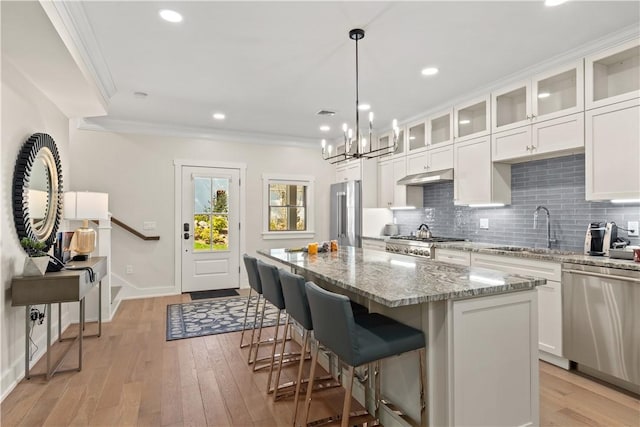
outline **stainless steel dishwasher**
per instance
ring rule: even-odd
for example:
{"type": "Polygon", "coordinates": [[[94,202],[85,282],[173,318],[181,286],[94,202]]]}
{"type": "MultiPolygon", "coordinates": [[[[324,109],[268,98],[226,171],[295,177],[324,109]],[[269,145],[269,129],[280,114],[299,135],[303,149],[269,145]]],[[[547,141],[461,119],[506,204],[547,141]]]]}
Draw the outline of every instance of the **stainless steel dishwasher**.
{"type": "Polygon", "coordinates": [[[564,357],[577,363],[577,369],[640,394],[640,271],[609,268],[564,263],[563,268],[562,281],[563,315],[563,339],[564,357]]]}

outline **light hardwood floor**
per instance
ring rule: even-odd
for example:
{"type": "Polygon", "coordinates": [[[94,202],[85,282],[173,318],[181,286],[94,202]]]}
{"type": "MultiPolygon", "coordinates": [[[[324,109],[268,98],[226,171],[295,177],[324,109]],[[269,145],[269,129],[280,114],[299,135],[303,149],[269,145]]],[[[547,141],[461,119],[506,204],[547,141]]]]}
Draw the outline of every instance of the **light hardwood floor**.
{"type": "MultiPolygon", "coordinates": [[[[273,403],[271,396],[266,396],[266,372],[252,373],[246,362],[247,349],[239,349],[240,332],[168,342],[165,341],[166,304],[189,301],[188,295],[123,301],[113,322],[103,324],[103,337],[85,340],[84,366],[82,372],[56,375],[48,383],[42,379],[23,380],[2,403],[0,424],[4,426],[69,425],[92,426],[289,426],[293,409],[291,399],[273,403]]],[[[584,378],[542,362],[540,366],[541,424],[547,426],[640,426],[640,400],[584,378]]],[[[336,389],[315,400],[311,419],[341,411],[342,389],[336,389]]],[[[296,366],[289,366],[283,373],[283,381],[293,379],[296,366]]],[[[75,364],[74,356],[69,353],[70,365],[75,364]]],[[[40,362],[35,370],[43,369],[40,362]]],[[[66,334],[75,333],[71,328],[66,334]]]]}

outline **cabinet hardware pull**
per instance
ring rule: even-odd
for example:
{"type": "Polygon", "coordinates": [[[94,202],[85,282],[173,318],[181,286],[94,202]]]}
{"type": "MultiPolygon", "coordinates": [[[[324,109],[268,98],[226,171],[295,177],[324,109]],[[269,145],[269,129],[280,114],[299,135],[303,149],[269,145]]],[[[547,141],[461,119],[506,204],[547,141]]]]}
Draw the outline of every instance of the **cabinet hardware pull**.
{"type": "Polygon", "coordinates": [[[563,269],[562,272],[565,273],[570,273],[598,277],[603,278],[607,278],[619,280],[636,282],[640,283],[640,279],[638,279],[631,277],[627,277],[615,275],[598,273],[594,272],[585,271],[569,269],[563,269]]]}
{"type": "Polygon", "coordinates": [[[526,150],[529,151],[531,150],[531,147],[530,146],[526,146],[526,150]]]}

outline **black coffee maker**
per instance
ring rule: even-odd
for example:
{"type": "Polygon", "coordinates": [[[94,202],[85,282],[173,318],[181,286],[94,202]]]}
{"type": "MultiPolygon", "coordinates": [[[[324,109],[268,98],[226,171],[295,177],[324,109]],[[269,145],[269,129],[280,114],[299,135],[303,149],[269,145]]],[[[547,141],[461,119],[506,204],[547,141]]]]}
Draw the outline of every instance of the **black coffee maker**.
{"type": "Polygon", "coordinates": [[[599,255],[601,256],[605,254],[604,248],[604,244],[606,227],[606,223],[600,222],[593,222],[590,223],[586,233],[584,249],[584,253],[590,255],[599,255]]]}
{"type": "Polygon", "coordinates": [[[617,225],[613,222],[606,223],[602,222],[594,222],[589,224],[585,238],[584,253],[589,255],[602,256],[608,256],[610,248],[615,246],[619,240],[626,240],[624,239],[619,239],[617,235],[617,225]]]}

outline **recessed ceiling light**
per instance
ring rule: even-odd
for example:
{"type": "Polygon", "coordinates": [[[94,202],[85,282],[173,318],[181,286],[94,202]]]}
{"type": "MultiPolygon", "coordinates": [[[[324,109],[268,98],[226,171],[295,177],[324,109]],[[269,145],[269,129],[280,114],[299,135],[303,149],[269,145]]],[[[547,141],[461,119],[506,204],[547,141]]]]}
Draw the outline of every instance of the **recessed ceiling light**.
{"type": "Polygon", "coordinates": [[[544,98],[548,98],[550,95],[550,93],[548,92],[542,92],[538,94],[538,98],[542,99],[544,98]]]}
{"type": "Polygon", "coordinates": [[[568,0],[545,0],[545,6],[550,6],[548,7],[556,6],[560,5],[567,1],[568,0]]]}
{"type": "Polygon", "coordinates": [[[417,138],[415,136],[411,136],[410,135],[409,140],[414,140],[417,138]]]}
{"type": "Polygon", "coordinates": [[[142,99],[147,97],[148,95],[148,93],[140,91],[137,91],[133,93],[133,94],[135,98],[139,98],[142,99]]]}
{"type": "Polygon", "coordinates": [[[321,125],[319,129],[321,130],[319,131],[326,132],[330,131],[330,126],[326,125],[321,125]]]}
{"type": "Polygon", "coordinates": [[[219,120],[224,120],[226,117],[227,116],[223,113],[214,113],[213,116],[214,119],[219,120]]]}
{"type": "Polygon", "coordinates": [[[367,111],[370,110],[371,107],[370,104],[362,103],[364,104],[359,104],[358,107],[359,110],[367,111]]]}
{"type": "Polygon", "coordinates": [[[437,68],[433,67],[427,67],[429,68],[424,68],[421,72],[422,75],[427,76],[431,76],[437,74],[439,70],[437,68]]]}
{"type": "Polygon", "coordinates": [[[464,120],[460,120],[459,123],[459,124],[464,125],[469,124],[470,122],[470,120],[466,119],[462,119],[464,120]]]}
{"type": "Polygon", "coordinates": [[[181,14],[175,11],[167,9],[159,10],[159,14],[161,18],[169,22],[176,23],[180,23],[183,19],[183,18],[181,14]]]}

